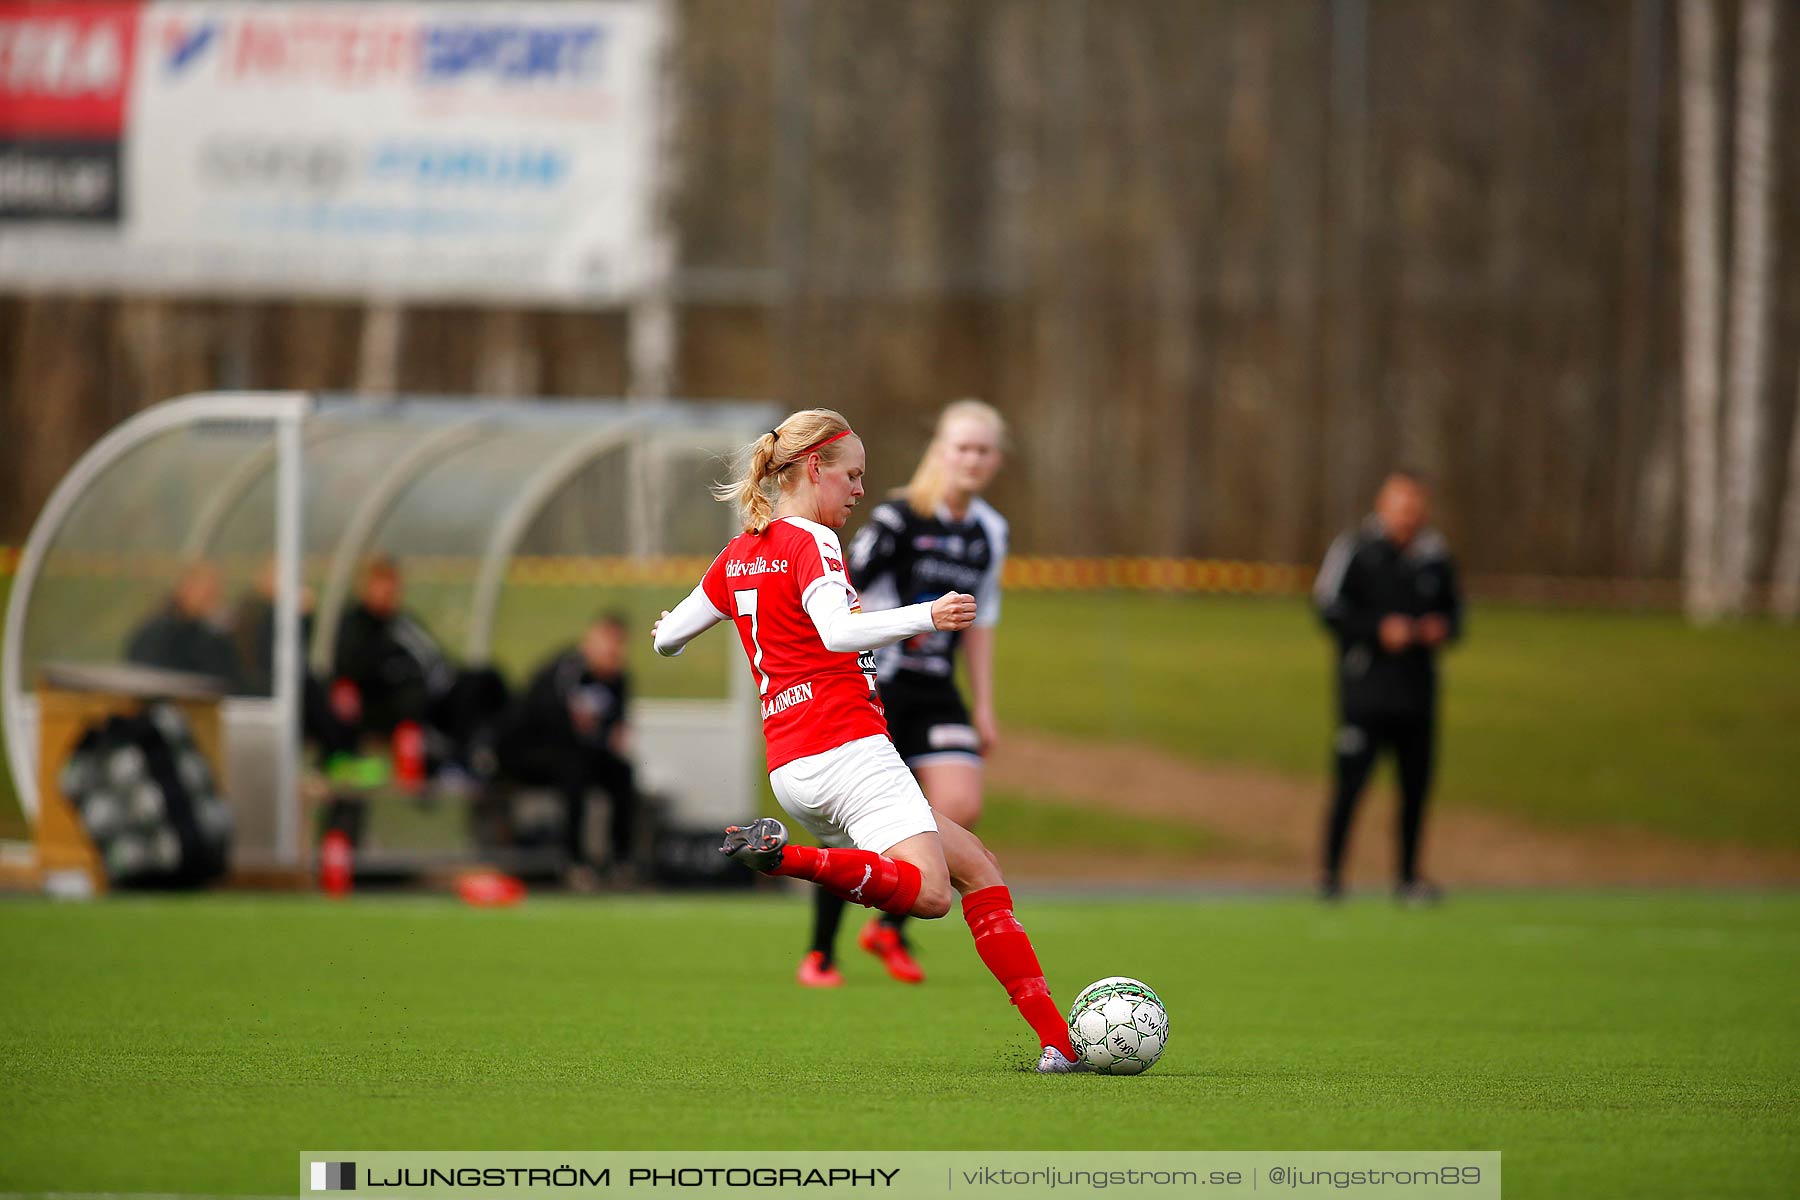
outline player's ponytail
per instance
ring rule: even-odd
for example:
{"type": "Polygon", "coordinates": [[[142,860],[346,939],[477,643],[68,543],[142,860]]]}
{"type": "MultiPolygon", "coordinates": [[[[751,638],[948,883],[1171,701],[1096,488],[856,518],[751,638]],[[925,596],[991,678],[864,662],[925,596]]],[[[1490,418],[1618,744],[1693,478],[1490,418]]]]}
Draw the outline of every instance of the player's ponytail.
{"type": "Polygon", "coordinates": [[[733,480],[713,486],[715,499],[738,506],[745,532],[760,533],[774,520],[774,504],[781,487],[787,486],[796,473],[786,470],[814,451],[826,465],[835,462],[844,449],[841,435],[851,431],[848,422],[836,411],[822,408],[797,411],[740,450],[733,480]]]}
{"type": "Polygon", "coordinates": [[[923,517],[932,517],[947,498],[949,483],[940,455],[941,445],[953,420],[972,418],[988,424],[1003,448],[1007,437],[1006,420],[995,407],[979,399],[965,398],[951,402],[944,408],[935,426],[932,440],[923,454],[909,482],[898,493],[915,513],[923,517]]]}

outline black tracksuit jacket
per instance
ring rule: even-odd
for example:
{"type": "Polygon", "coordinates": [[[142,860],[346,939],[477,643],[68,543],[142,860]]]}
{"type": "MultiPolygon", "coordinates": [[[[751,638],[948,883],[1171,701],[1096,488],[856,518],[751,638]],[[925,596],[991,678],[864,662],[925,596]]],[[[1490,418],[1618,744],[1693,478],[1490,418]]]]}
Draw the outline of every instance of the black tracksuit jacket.
{"type": "Polygon", "coordinates": [[[1447,618],[1451,642],[1462,636],[1463,608],[1456,569],[1443,536],[1433,529],[1422,529],[1404,550],[1389,540],[1372,517],[1357,529],[1341,534],[1328,551],[1315,584],[1314,596],[1321,618],[1336,637],[1339,716],[1350,722],[1381,720],[1430,720],[1436,710],[1436,651],[1415,644],[1394,655],[1382,649],[1377,632],[1382,618],[1393,613],[1413,618],[1435,613],[1447,618]]]}

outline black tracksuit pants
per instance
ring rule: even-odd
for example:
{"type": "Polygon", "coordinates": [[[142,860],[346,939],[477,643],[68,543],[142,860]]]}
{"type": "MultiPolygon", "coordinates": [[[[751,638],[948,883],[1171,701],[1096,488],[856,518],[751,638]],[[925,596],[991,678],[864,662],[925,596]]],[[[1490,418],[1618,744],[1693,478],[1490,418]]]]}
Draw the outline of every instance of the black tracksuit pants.
{"type": "Polygon", "coordinates": [[[611,861],[615,866],[634,860],[633,841],[638,804],[632,765],[605,746],[536,738],[528,742],[503,743],[500,753],[501,768],[508,776],[527,784],[556,787],[565,804],[565,850],[571,863],[586,862],[585,841],[586,798],[589,788],[606,790],[610,799],[610,829],[611,861]]]}
{"type": "Polygon", "coordinates": [[[1381,751],[1392,748],[1397,760],[1401,801],[1398,826],[1398,881],[1403,885],[1415,883],[1422,824],[1432,776],[1435,744],[1435,720],[1430,708],[1419,714],[1392,714],[1341,719],[1334,745],[1334,793],[1327,823],[1324,871],[1328,883],[1339,880],[1352,817],[1381,751]]]}

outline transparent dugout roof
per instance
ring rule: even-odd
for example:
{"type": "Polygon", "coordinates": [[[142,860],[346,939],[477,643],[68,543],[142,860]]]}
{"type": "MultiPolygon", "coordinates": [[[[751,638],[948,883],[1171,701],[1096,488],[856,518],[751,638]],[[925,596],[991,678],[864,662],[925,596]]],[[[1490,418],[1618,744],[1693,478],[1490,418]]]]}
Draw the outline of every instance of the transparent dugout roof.
{"type": "MultiPolygon", "coordinates": [[[[594,604],[632,607],[617,588],[669,577],[682,559],[712,555],[733,530],[732,513],[711,500],[705,486],[725,472],[723,458],[781,416],[770,404],[594,401],[507,401],[324,395],[300,398],[302,578],[314,607],[313,666],[327,666],[335,620],[354,597],[357,570],[372,553],[396,558],[407,581],[406,602],[453,655],[466,659],[524,659],[577,632],[565,624],[535,637],[546,613],[543,597],[512,597],[507,583],[522,556],[538,589],[594,592],[594,604]]],[[[137,437],[110,446],[76,491],[46,509],[32,537],[40,546],[36,572],[15,582],[29,588],[14,680],[27,689],[46,662],[120,663],[134,631],[167,602],[179,576],[195,563],[209,563],[219,574],[217,624],[229,634],[234,604],[268,571],[276,549],[276,416],[258,417],[254,395],[244,394],[228,413],[181,399],[145,412],[159,417],[137,437]]],[[[565,595],[559,607],[589,615],[579,595],[565,595]]]]}

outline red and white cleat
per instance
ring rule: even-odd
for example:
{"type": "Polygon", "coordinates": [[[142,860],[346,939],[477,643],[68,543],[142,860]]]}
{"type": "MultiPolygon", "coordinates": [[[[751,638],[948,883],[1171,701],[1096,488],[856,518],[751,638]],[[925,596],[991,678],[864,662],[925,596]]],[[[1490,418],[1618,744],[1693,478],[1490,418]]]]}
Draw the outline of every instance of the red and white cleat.
{"type": "Polygon", "coordinates": [[[774,871],[780,864],[783,850],[788,843],[788,834],[783,824],[775,818],[760,818],[744,826],[728,826],[720,849],[722,853],[753,869],[764,872],[774,871]]]}
{"type": "Polygon", "coordinates": [[[835,966],[825,962],[823,954],[816,950],[808,953],[801,962],[796,973],[796,980],[801,986],[813,988],[834,988],[843,986],[844,979],[835,966]]]}
{"type": "Polygon", "coordinates": [[[859,945],[867,952],[879,959],[892,977],[902,982],[914,984],[921,983],[926,979],[923,970],[914,958],[900,933],[877,918],[871,921],[859,934],[859,945]]]}
{"type": "Polygon", "coordinates": [[[1035,1067],[1036,1073],[1048,1074],[1085,1072],[1089,1069],[1085,1061],[1079,1059],[1071,1060],[1054,1047],[1044,1047],[1039,1060],[1035,1067]]]}

